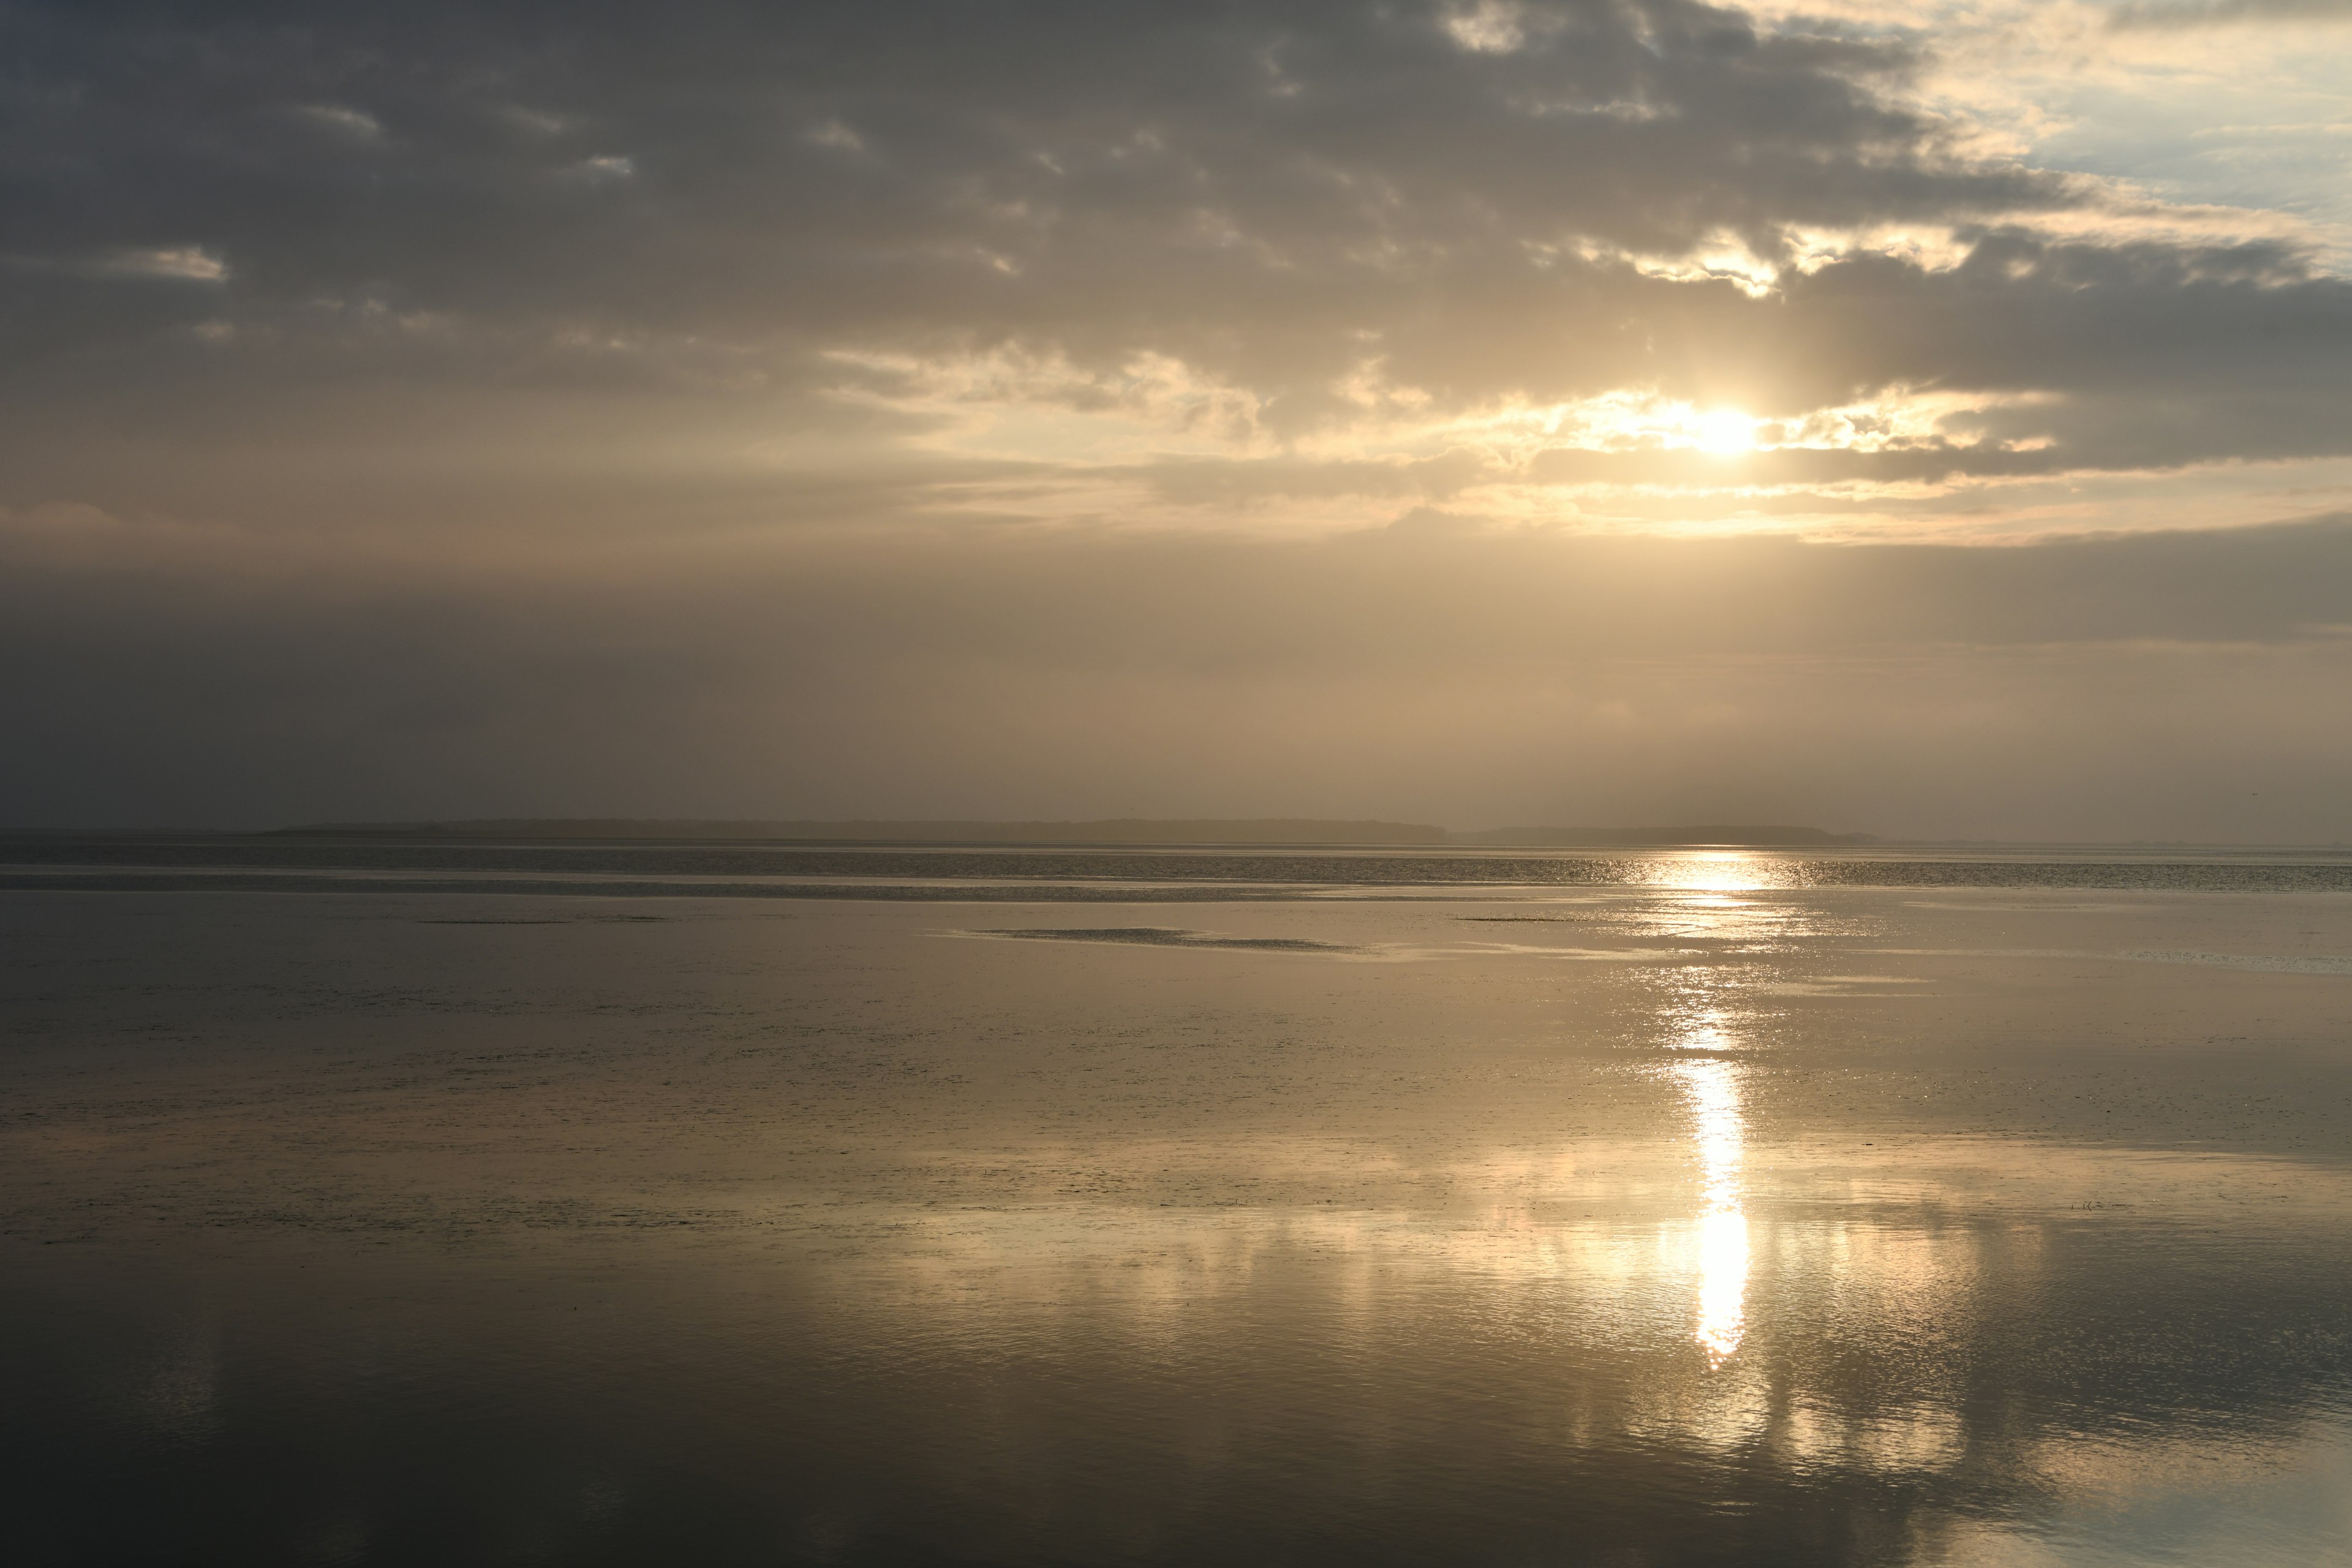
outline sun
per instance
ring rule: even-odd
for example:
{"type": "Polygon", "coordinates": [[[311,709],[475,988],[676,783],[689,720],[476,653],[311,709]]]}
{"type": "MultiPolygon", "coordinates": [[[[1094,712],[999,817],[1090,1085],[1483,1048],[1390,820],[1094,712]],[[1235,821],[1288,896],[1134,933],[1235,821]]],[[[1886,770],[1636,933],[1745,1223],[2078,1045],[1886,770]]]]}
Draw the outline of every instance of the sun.
{"type": "Polygon", "coordinates": [[[1724,456],[1754,450],[1758,420],[1734,409],[1717,409],[1699,415],[1694,422],[1696,445],[1705,451],[1724,456]]]}

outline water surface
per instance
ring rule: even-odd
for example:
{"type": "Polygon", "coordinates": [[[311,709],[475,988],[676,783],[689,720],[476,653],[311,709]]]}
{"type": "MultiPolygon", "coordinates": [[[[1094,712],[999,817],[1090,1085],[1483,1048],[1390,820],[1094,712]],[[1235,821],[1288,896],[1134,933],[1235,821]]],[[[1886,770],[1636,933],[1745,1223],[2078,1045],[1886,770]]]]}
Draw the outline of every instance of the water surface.
{"type": "Polygon", "coordinates": [[[2340,1563],[2352,1552],[2352,905],[2341,858],[1172,855],[919,851],[810,865],[802,850],[441,847],[423,864],[400,847],[63,851],[0,872],[1,1459],[16,1560],[35,1563],[2340,1563]]]}

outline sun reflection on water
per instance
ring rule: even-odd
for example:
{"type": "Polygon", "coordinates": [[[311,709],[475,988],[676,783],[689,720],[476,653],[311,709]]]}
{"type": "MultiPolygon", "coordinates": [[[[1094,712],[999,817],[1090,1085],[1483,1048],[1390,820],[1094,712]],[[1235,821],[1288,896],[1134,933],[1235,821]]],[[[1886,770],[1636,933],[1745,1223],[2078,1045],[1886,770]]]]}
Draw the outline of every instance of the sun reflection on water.
{"type": "Polygon", "coordinates": [[[1652,876],[1658,886],[1698,893],[1733,893],[1762,890],[1770,884],[1769,867],[1761,856],[1733,851],[1678,855],[1661,860],[1652,876]]]}
{"type": "Polygon", "coordinates": [[[1704,1202],[1700,1227],[1700,1282],[1696,1338],[1713,1366],[1719,1366],[1737,1351],[1745,1334],[1744,1302],[1749,1259],[1748,1220],[1740,1205],[1744,1122],[1736,1069],[1731,1063],[1712,1059],[1677,1063],[1672,1069],[1686,1096],[1696,1131],[1704,1202]]]}

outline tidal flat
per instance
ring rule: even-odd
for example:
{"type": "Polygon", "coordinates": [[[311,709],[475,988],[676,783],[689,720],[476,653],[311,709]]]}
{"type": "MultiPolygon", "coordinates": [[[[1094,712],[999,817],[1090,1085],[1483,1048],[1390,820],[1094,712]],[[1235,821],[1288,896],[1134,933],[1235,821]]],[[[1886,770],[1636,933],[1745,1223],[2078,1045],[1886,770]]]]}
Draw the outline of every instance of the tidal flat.
{"type": "Polygon", "coordinates": [[[2352,860],[2319,858],[1549,855],[1540,878],[1495,858],[1102,856],[693,863],[600,848],[593,863],[323,850],[301,864],[136,844],[118,854],[20,847],[0,863],[0,1492],[16,1563],[518,1563],[2317,1564],[2352,1561],[2352,860]]]}

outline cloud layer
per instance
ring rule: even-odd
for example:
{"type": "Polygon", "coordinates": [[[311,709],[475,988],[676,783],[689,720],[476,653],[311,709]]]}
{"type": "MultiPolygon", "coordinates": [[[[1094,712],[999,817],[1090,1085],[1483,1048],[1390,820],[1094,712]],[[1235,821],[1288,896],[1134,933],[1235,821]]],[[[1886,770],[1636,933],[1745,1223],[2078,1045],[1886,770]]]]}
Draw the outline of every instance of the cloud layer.
{"type": "Polygon", "coordinates": [[[132,371],[193,384],[236,376],[262,398],[355,375],[646,398],[699,395],[799,429],[812,403],[851,401],[952,434],[940,395],[992,416],[991,455],[1060,458],[1114,438],[1135,453],[1183,441],[1397,457],[1433,447],[1481,457],[1496,482],[1804,486],[2344,455],[2352,296],[2285,228],[2149,206],[2095,182],[1978,154],[1965,125],[1909,104],[1921,42],[1666,0],[1655,4],[892,6],[667,7],[658,15],[513,5],[330,15],[287,6],[13,8],[1,249],[15,260],[14,374],[106,399],[132,371]],[[1732,476],[1676,433],[1671,410],[1721,406],[1763,420],[1776,459],[1732,476]],[[203,349],[175,359],[157,339],[177,327],[203,349]]]}
{"type": "MultiPolygon", "coordinates": [[[[0,543],[15,571],[6,703],[49,760],[12,784],[16,818],[605,812],[1363,812],[1470,820],[1644,814],[1669,786],[1698,816],[1822,816],[1893,830],[2132,829],[2344,836],[2327,804],[2346,761],[2287,717],[2334,689],[2350,572],[2331,510],[2352,489],[2352,290],[2310,219],[2035,162],[1948,90],[1954,56],[1936,27],[1688,3],[1284,4],[308,6],[0,4],[0,543]],[[2202,724],[2293,783],[2271,818],[2250,816],[2202,724]],[[629,749],[640,734],[697,762],[691,784],[629,749]]],[[[2312,8],[2235,8],[2287,27],[2312,8]]]]}
{"type": "Polygon", "coordinates": [[[515,562],[456,577],[433,556],[386,560],[362,574],[331,553],[299,559],[268,539],[153,531],[79,512],[10,518],[0,588],[0,658],[13,673],[0,718],[31,765],[10,770],[0,808],[17,821],[270,822],[315,817],[532,814],[1024,816],[1289,812],[1450,821],[1816,819],[1893,834],[2326,840],[2343,837],[2344,780],[2352,774],[2352,519],[2234,532],[2105,536],[2000,548],[1475,534],[1414,527],[1289,542],[1223,533],[807,532],[748,565],[733,552],[515,562]]]}

